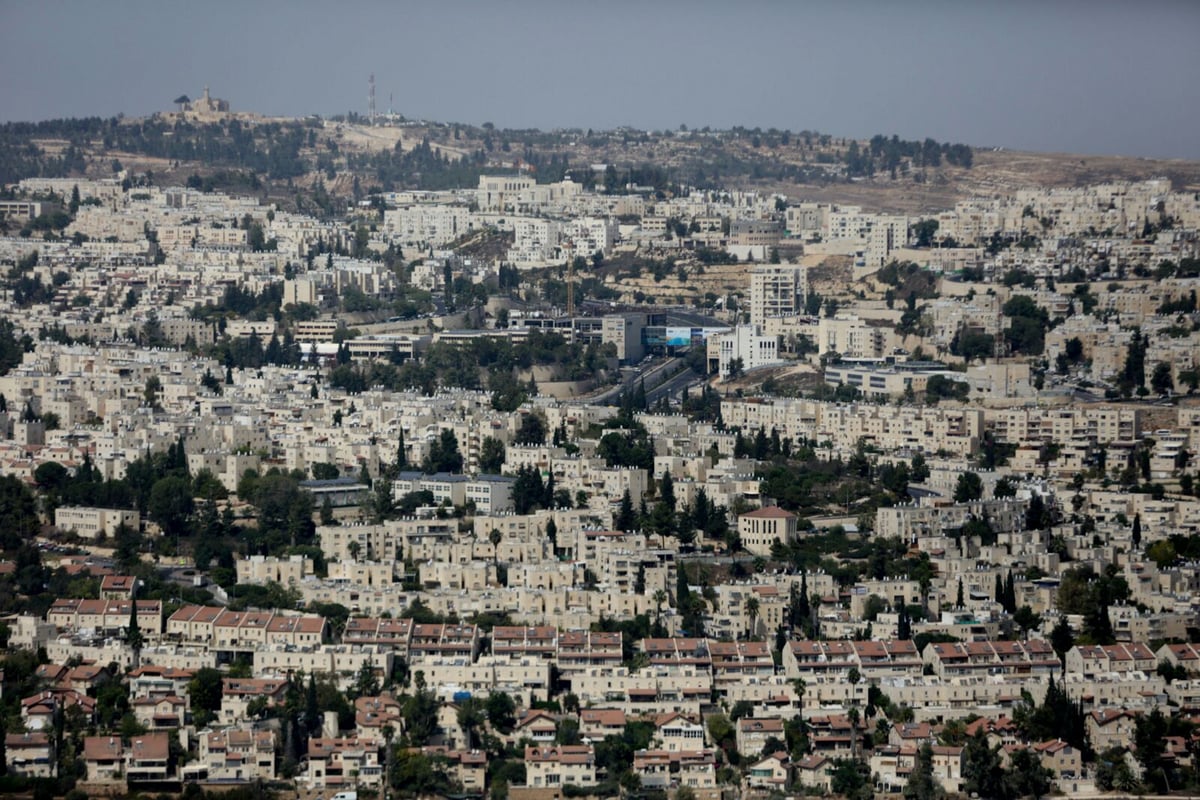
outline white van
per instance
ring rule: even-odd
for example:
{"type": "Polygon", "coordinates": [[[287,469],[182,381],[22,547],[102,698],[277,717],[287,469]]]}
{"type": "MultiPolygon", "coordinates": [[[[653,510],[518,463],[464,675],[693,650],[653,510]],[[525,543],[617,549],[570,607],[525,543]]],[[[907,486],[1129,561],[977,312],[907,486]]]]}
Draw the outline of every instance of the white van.
{"type": "Polygon", "coordinates": [[[330,800],[357,800],[357,791],[350,791],[348,792],[340,792],[334,795],[330,800]]]}

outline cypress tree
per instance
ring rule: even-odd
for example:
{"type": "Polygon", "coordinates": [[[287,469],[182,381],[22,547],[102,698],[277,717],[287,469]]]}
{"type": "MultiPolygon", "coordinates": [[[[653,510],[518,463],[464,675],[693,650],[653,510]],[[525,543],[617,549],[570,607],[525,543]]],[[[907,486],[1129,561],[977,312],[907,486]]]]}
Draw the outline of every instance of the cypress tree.
{"type": "Polygon", "coordinates": [[[626,488],[621,498],[620,505],[616,521],[616,528],[626,533],[634,529],[634,511],[630,493],[626,488]]]}
{"type": "Polygon", "coordinates": [[[806,569],[802,574],[798,602],[798,613],[802,622],[807,620],[811,614],[811,608],[808,594],[807,577],[806,569]]]}
{"type": "Polygon", "coordinates": [[[306,690],[305,707],[305,716],[309,735],[314,735],[320,733],[322,721],[319,706],[314,674],[310,673],[306,690]]]}
{"type": "Polygon", "coordinates": [[[710,515],[710,502],[704,489],[702,487],[697,490],[693,503],[692,518],[694,526],[701,531],[707,531],[709,525],[710,515]]]}
{"type": "Polygon", "coordinates": [[[660,500],[674,510],[676,500],[673,485],[673,481],[668,470],[664,470],[663,474],[659,482],[659,492],[660,500]]]}
{"type": "Polygon", "coordinates": [[[634,395],[631,405],[633,410],[642,411],[647,410],[647,400],[645,386],[643,378],[639,383],[634,395]]]}
{"type": "Polygon", "coordinates": [[[677,609],[681,608],[690,594],[686,565],[682,563],[677,562],[677,579],[675,605],[677,609]]]}
{"type": "Polygon", "coordinates": [[[144,644],[144,637],[141,633],[137,615],[136,596],[136,580],[135,589],[131,597],[131,609],[129,621],[126,630],[125,639],[133,654],[133,668],[137,669],[140,665],[140,653],[144,644]]]}

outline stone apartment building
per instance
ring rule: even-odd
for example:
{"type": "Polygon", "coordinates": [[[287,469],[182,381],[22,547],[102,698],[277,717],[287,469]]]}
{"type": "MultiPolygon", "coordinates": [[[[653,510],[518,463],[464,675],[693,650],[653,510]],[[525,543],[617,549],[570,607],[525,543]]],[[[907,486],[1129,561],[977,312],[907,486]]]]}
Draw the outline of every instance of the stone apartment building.
{"type": "Polygon", "coordinates": [[[524,756],[526,771],[526,785],[535,788],[553,788],[565,786],[587,787],[596,785],[596,770],[594,748],[590,745],[563,745],[561,746],[526,746],[524,756]]]}
{"type": "Polygon", "coordinates": [[[793,316],[802,312],[807,291],[807,270],[803,266],[791,264],[758,264],[750,269],[750,324],[764,326],[768,318],[793,316]]]}
{"type": "Polygon", "coordinates": [[[840,404],[793,398],[751,399],[724,399],[720,408],[726,425],[752,431],[762,428],[768,432],[775,428],[781,437],[789,437],[794,441],[813,439],[821,443],[828,442],[837,452],[850,454],[863,438],[883,449],[918,449],[928,453],[944,451],[960,456],[974,453],[984,430],[984,411],[971,408],[920,408],[883,406],[871,404],[840,404]]]}
{"type": "Polygon", "coordinates": [[[85,736],[83,756],[86,766],[87,779],[89,783],[104,784],[116,783],[124,780],[125,760],[124,746],[120,737],[110,736],[85,736]]]}
{"type": "Polygon", "coordinates": [[[64,532],[71,532],[85,539],[94,540],[101,537],[112,538],[121,526],[136,532],[140,525],[140,514],[135,510],[98,508],[92,507],[65,506],[55,509],[55,527],[64,532]]]}
{"type": "Polygon", "coordinates": [[[299,584],[304,578],[314,575],[314,565],[312,559],[295,555],[282,558],[259,555],[252,555],[247,557],[237,558],[235,564],[238,583],[262,584],[271,582],[286,586],[299,584]]]}
{"type": "Polygon", "coordinates": [[[1030,677],[1048,675],[1061,668],[1061,664],[1049,643],[1043,640],[1032,639],[1024,642],[991,641],[946,643],[933,643],[926,646],[922,657],[935,674],[944,677],[964,677],[974,675],[1017,675],[1030,677]]]}
{"type": "MultiPolygon", "coordinates": [[[[98,600],[71,598],[60,598],[53,602],[47,614],[47,621],[66,631],[93,631],[97,633],[110,635],[120,633],[129,626],[133,610],[133,600],[98,600]]],[[[138,626],[143,635],[157,637],[163,633],[162,600],[136,600],[138,626]]]]}
{"type": "Polygon", "coordinates": [[[379,741],[354,737],[342,738],[313,738],[309,740],[307,752],[302,763],[301,780],[313,790],[367,788],[377,787],[382,783],[383,766],[379,761],[379,741]]]}
{"type": "Polygon", "coordinates": [[[259,780],[268,781],[276,778],[275,733],[268,729],[254,729],[243,727],[233,727],[199,736],[196,760],[183,768],[181,777],[186,781],[208,781],[226,783],[247,783],[259,780]]]}
{"type": "Polygon", "coordinates": [[[222,678],[221,720],[226,724],[234,724],[249,717],[246,710],[251,703],[261,698],[271,706],[278,706],[282,704],[288,687],[288,681],[282,678],[222,678]]]}
{"type": "Polygon", "coordinates": [[[785,546],[793,544],[797,539],[797,516],[776,506],[757,509],[741,515],[737,520],[738,535],[745,550],[754,555],[769,556],[773,545],[777,542],[785,546]]]}
{"type": "Polygon", "coordinates": [[[301,647],[314,647],[329,640],[328,622],[322,617],[313,615],[287,615],[277,612],[248,611],[236,612],[217,607],[185,605],[168,618],[165,633],[166,639],[177,642],[206,645],[215,651],[234,652],[253,652],[257,647],[271,645],[301,647]]]}
{"type": "Polygon", "coordinates": [[[730,331],[711,335],[707,340],[707,356],[711,371],[717,372],[724,378],[728,378],[736,362],[740,362],[741,370],[749,370],[774,364],[779,361],[779,337],[764,334],[760,325],[739,325],[730,331]]]}
{"type": "Polygon", "coordinates": [[[703,748],[689,751],[641,750],[634,753],[633,768],[640,775],[644,788],[665,790],[674,786],[703,791],[716,789],[716,751],[703,748]]]}
{"type": "Polygon", "coordinates": [[[10,774],[30,778],[53,778],[57,772],[54,744],[49,733],[39,732],[7,733],[4,740],[7,766],[10,774]]]}

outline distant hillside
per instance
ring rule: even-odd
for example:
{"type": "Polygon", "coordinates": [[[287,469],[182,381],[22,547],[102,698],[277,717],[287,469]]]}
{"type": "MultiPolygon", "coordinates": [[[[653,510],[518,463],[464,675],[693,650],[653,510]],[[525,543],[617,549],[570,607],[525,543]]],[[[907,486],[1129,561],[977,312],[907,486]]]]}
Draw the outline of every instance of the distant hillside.
{"type": "Polygon", "coordinates": [[[106,177],[124,169],[160,184],[180,184],[259,195],[263,199],[315,213],[340,214],[354,200],[379,190],[472,188],[480,174],[522,170],[545,182],[570,177],[598,190],[619,192],[631,184],[670,194],[682,186],[748,189],[912,213],[945,208],[966,197],[1004,194],[1026,185],[1073,186],[1115,179],[1170,178],[1177,189],[1200,188],[1200,162],[1027,153],[974,149],[964,145],[876,136],[865,140],[840,139],[814,132],[749,129],[678,131],[505,130],[456,124],[423,123],[371,126],[361,120],[271,119],[236,113],[205,124],[167,114],[141,119],[91,118],[0,125],[0,183],[13,183],[25,177],[106,177]]]}

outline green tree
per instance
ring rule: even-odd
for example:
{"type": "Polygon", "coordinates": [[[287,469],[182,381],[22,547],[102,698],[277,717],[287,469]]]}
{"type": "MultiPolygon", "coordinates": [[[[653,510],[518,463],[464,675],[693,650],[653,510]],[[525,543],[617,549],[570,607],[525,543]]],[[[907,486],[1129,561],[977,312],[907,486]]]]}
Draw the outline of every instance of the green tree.
{"type": "Polygon", "coordinates": [[[959,474],[954,493],[954,501],[961,503],[982,499],[983,485],[979,475],[973,472],[967,471],[959,474]]]}
{"type": "MultiPolygon", "coordinates": [[[[405,722],[405,728],[409,742],[413,746],[424,746],[437,730],[437,712],[439,704],[434,693],[425,687],[423,673],[417,671],[417,690],[405,700],[402,711],[405,722]]],[[[397,763],[396,772],[398,776],[401,771],[397,763]]]]}
{"type": "Polygon", "coordinates": [[[498,567],[499,545],[503,538],[502,532],[497,528],[492,528],[488,536],[489,541],[492,545],[493,549],[493,559],[494,565],[498,567]]]}
{"type": "Polygon", "coordinates": [[[375,484],[371,493],[370,506],[371,518],[377,523],[391,518],[394,513],[396,504],[393,492],[393,482],[382,477],[375,484]]]}
{"type": "Polygon", "coordinates": [[[515,712],[516,706],[510,695],[503,692],[493,692],[488,697],[485,703],[485,707],[489,725],[495,730],[502,734],[509,735],[515,726],[516,722],[515,712]]]}
{"type": "Polygon", "coordinates": [[[189,519],[194,509],[191,481],[180,476],[167,476],[156,481],[151,490],[148,505],[149,517],[159,525],[165,535],[171,537],[182,535],[187,532],[189,519]]]}
{"type": "Polygon", "coordinates": [[[964,780],[963,791],[969,795],[975,795],[981,798],[1008,798],[1008,793],[998,745],[994,747],[990,745],[983,731],[979,730],[967,740],[963,750],[962,775],[964,780]]]}
{"type": "Polygon", "coordinates": [[[195,723],[198,727],[202,727],[215,718],[221,708],[222,694],[222,674],[214,668],[204,667],[198,670],[188,684],[190,702],[195,723]]]}
{"type": "Polygon", "coordinates": [[[503,466],[506,455],[506,449],[503,441],[494,437],[486,437],[482,443],[479,464],[480,471],[484,473],[499,474],[503,466]]]}
{"type": "Polygon", "coordinates": [[[1052,647],[1065,667],[1065,659],[1066,653],[1074,646],[1074,637],[1071,631],[1066,615],[1061,615],[1051,632],[1050,640],[1052,647]]]}
{"type": "Polygon", "coordinates": [[[1042,617],[1031,609],[1029,605],[1022,605],[1013,615],[1013,619],[1020,629],[1023,638],[1027,638],[1029,631],[1039,628],[1041,624],[1042,617]]]}
{"type": "Polygon", "coordinates": [[[1025,295],[1016,295],[1005,303],[1002,310],[1004,315],[1010,318],[1010,326],[1004,333],[1010,348],[1015,353],[1021,353],[1029,355],[1040,355],[1044,348],[1044,337],[1049,321],[1049,314],[1043,309],[1038,307],[1034,300],[1025,295]]]}
{"type": "Polygon", "coordinates": [[[736,731],[733,723],[725,714],[717,713],[709,716],[706,725],[710,740],[717,746],[725,750],[733,749],[736,738],[736,731]]]}
{"type": "Polygon", "coordinates": [[[1036,800],[1050,793],[1053,783],[1054,772],[1043,765],[1038,754],[1029,747],[1016,749],[1010,756],[1010,766],[1007,776],[1010,794],[1014,797],[1031,797],[1036,800]]]}
{"type": "Polygon", "coordinates": [[[160,407],[159,400],[163,387],[161,379],[156,375],[152,375],[146,381],[143,393],[145,405],[156,409],[160,407]]]}
{"type": "Polygon", "coordinates": [[[745,602],[745,612],[748,619],[748,633],[751,638],[757,637],[757,625],[760,609],[760,602],[756,594],[751,594],[745,602]]]}
{"type": "Polygon", "coordinates": [[[354,683],[351,692],[354,697],[373,697],[379,695],[381,688],[374,663],[369,660],[363,662],[356,674],[354,683]]]}
{"type": "MultiPolygon", "coordinates": [[[[298,481],[293,475],[272,471],[255,481],[247,487],[251,494],[251,501],[257,509],[257,531],[249,543],[255,551],[266,551],[285,545],[302,545],[311,543],[315,530],[312,520],[314,502],[312,494],[301,489],[298,481]]],[[[239,483],[239,495],[242,488],[239,483]]]]}
{"type": "Polygon", "coordinates": [[[859,759],[851,758],[841,758],[833,761],[830,786],[833,793],[852,800],[867,800],[873,796],[870,770],[867,764],[859,759]]]}
{"type": "Polygon", "coordinates": [[[472,749],[480,747],[480,733],[486,718],[483,702],[479,699],[473,697],[460,702],[457,714],[457,721],[467,738],[467,746],[472,749]]]}
{"type": "Polygon", "coordinates": [[[630,532],[636,527],[635,516],[631,495],[627,487],[621,498],[618,513],[615,521],[615,525],[618,530],[625,532],[630,532]]]}
{"type": "Polygon", "coordinates": [[[1096,787],[1106,792],[1115,789],[1126,792],[1131,792],[1138,788],[1136,779],[1129,767],[1126,750],[1121,747],[1113,747],[1102,752],[1098,755],[1095,771],[1096,787]]]}
{"type": "Polygon", "coordinates": [[[392,788],[400,797],[415,798],[436,796],[451,790],[451,783],[443,758],[428,755],[416,750],[401,748],[394,754],[392,764],[392,788]]]}
{"type": "Polygon", "coordinates": [[[313,463],[310,469],[312,476],[315,480],[331,480],[340,477],[341,473],[339,467],[334,463],[313,463]]]}
{"type": "Polygon", "coordinates": [[[945,796],[945,792],[933,771],[933,752],[932,747],[927,741],[919,751],[915,765],[904,787],[903,794],[905,800],[940,800],[945,796]]]}
{"type": "Polygon", "coordinates": [[[1164,763],[1165,749],[1165,740],[1169,732],[1168,719],[1159,708],[1155,707],[1151,713],[1140,715],[1135,721],[1134,741],[1136,757],[1143,770],[1144,779],[1161,791],[1169,789],[1169,781],[1165,780],[1168,765],[1164,763]]]}
{"type": "Polygon", "coordinates": [[[401,427],[398,436],[397,454],[394,469],[397,474],[407,469],[408,466],[406,448],[403,429],[401,427]]]}
{"type": "Polygon", "coordinates": [[[922,483],[928,479],[930,475],[930,471],[925,458],[923,454],[919,452],[913,456],[910,467],[910,481],[917,483],[922,483]]]}
{"type": "Polygon", "coordinates": [[[1145,387],[1145,359],[1149,341],[1148,335],[1143,335],[1138,327],[1135,327],[1130,341],[1120,375],[1117,380],[1117,385],[1126,397],[1136,389],[1145,387]]]}
{"type": "Polygon", "coordinates": [[[457,437],[451,429],[442,429],[438,439],[433,442],[422,466],[423,471],[427,473],[445,472],[452,473],[457,473],[462,471],[464,460],[459,448],[457,437]]]}
{"type": "Polygon", "coordinates": [[[1176,549],[1173,543],[1168,539],[1163,539],[1155,542],[1148,547],[1146,551],[1146,556],[1149,560],[1154,561],[1159,568],[1166,568],[1174,564],[1178,557],[1176,549]]]}
{"type": "Polygon", "coordinates": [[[524,415],[515,437],[516,442],[523,445],[544,445],[546,437],[546,424],[544,418],[537,412],[524,415]]]}
{"type": "Polygon", "coordinates": [[[1168,394],[1174,390],[1174,383],[1171,365],[1166,362],[1158,362],[1153,371],[1151,378],[1151,388],[1156,394],[1164,396],[1168,394]]]}
{"type": "Polygon", "coordinates": [[[933,237],[939,227],[939,221],[935,219],[926,219],[918,222],[912,226],[911,233],[915,237],[917,247],[930,247],[933,243],[933,237]]]}

